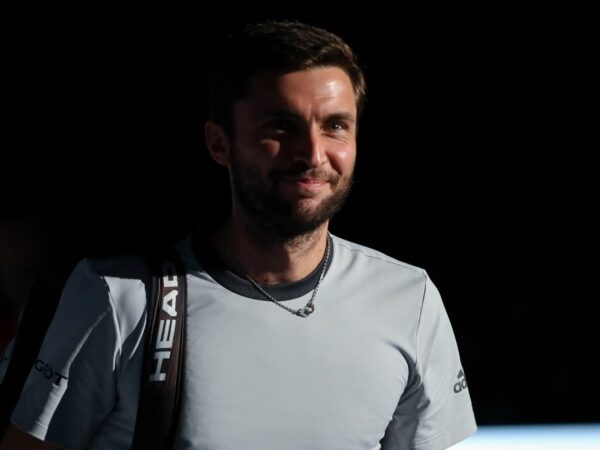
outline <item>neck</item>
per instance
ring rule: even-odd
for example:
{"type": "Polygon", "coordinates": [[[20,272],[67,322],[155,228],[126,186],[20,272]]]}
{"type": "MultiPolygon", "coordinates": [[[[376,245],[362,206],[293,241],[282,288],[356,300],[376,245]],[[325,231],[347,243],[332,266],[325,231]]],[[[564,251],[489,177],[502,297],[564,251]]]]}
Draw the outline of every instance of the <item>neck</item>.
{"type": "Polygon", "coordinates": [[[229,267],[241,276],[250,275],[253,279],[262,284],[269,284],[286,283],[300,280],[309,275],[320,263],[324,255],[327,244],[327,237],[328,223],[325,223],[310,233],[283,241],[270,238],[248,224],[230,218],[221,228],[217,229],[212,238],[212,243],[218,254],[229,267]]]}

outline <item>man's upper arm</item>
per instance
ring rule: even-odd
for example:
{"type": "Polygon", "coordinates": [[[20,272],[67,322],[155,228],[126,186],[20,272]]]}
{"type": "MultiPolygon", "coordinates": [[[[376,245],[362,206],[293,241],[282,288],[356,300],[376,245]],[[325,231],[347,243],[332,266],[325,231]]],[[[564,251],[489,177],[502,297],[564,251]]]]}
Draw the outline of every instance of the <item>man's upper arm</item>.
{"type": "Polygon", "coordinates": [[[427,275],[416,341],[416,359],[412,367],[409,381],[381,443],[383,450],[396,450],[402,448],[430,450],[440,450],[445,449],[464,439],[476,430],[476,425],[465,376],[461,363],[457,343],[447,314],[438,291],[427,275]]]}
{"type": "Polygon", "coordinates": [[[24,432],[15,426],[14,425],[10,425],[0,443],[0,450],[56,450],[61,448],[42,441],[24,432]]]}
{"type": "Polygon", "coordinates": [[[77,267],[67,282],[54,318],[49,328],[37,358],[24,386],[23,391],[10,420],[14,425],[34,437],[59,444],[65,447],[81,447],[87,443],[95,428],[111,410],[115,398],[114,361],[117,342],[115,323],[105,283],[91,268],[87,262],[82,262],[77,267]]]}

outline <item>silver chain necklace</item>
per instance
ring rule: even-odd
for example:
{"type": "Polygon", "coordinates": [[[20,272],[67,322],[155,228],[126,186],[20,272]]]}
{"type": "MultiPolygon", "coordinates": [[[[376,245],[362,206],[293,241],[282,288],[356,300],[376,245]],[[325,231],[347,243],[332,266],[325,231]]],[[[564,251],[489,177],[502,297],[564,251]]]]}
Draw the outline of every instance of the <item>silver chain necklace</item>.
{"type": "Polygon", "coordinates": [[[268,299],[280,307],[299,317],[305,318],[315,311],[314,301],[319,288],[325,274],[330,254],[330,248],[329,237],[327,241],[324,261],[318,281],[314,289],[310,299],[306,305],[301,308],[295,310],[284,305],[277,300],[267,292],[246,272],[246,277],[251,284],[268,299]]]}

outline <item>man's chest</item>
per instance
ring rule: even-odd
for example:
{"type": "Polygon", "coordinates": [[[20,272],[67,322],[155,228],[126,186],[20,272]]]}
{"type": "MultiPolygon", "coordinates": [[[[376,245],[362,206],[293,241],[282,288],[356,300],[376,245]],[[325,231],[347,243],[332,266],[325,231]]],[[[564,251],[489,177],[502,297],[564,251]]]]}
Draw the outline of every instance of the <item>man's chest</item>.
{"type": "MultiPolygon", "coordinates": [[[[214,450],[240,448],[254,449],[360,448],[377,448],[408,380],[408,364],[398,349],[374,323],[324,305],[308,318],[300,318],[292,315],[270,302],[239,298],[230,293],[204,289],[202,298],[194,296],[192,285],[188,313],[188,328],[185,370],[185,383],[180,448],[209,448],[214,450]]],[[[301,298],[290,302],[304,303],[306,299],[301,298]]]]}

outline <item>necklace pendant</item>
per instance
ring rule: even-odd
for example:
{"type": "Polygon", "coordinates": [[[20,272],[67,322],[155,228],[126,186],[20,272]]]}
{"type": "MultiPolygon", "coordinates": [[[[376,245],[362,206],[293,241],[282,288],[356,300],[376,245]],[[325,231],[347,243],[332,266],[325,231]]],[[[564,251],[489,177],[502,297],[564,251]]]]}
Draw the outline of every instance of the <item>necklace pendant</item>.
{"type": "Polygon", "coordinates": [[[314,312],[314,305],[307,305],[297,312],[296,315],[297,315],[304,318],[308,316],[313,312],[314,312]]]}

